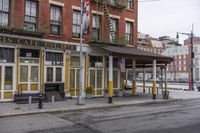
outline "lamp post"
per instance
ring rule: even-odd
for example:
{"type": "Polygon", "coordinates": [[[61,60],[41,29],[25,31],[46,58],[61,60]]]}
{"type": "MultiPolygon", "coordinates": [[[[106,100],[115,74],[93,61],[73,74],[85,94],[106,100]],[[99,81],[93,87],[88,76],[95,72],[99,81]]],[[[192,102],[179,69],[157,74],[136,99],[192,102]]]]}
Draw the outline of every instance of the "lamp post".
{"type": "Polygon", "coordinates": [[[191,51],[190,55],[191,53],[191,65],[190,69],[191,75],[189,83],[189,87],[192,87],[188,89],[194,90],[194,84],[193,69],[193,65],[194,65],[193,61],[194,57],[193,46],[193,40],[194,36],[193,31],[193,27],[191,33],[187,33],[177,32],[177,34],[176,38],[179,39],[179,34],[186,35],[190,37],[191,51]]]}

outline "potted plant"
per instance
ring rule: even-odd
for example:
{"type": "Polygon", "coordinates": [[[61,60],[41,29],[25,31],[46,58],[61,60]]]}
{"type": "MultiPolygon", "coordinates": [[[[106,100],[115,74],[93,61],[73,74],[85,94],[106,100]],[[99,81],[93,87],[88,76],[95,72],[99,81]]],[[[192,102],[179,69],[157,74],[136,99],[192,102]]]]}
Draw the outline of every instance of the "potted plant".
{"type": "Polygon", "coordinates": [[[108,97],[108,89],[106,89],[108,88],[104,89],[104,97],[108,97]]]}
{"type": "Polygon", "coordinates": [[[116,96],[118,97],[122,97],[123,93],[122,94],[122,89],[117,89],[116,92],[116,96]]]}
{"type": "Polygon", "coordinates": [[[89,86],[85,88],[86,98],[92,98],[92,95],[94,88],[90,86],[89,86]]]}

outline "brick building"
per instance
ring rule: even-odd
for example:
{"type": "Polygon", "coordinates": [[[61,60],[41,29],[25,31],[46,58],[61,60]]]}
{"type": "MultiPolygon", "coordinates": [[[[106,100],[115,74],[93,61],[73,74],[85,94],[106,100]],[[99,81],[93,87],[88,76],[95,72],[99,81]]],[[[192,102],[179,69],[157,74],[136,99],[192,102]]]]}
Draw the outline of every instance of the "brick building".
{"type": "MultiPolygon", "coordinates": [[[[64,96],[76,97],[80,94],[79,87],[79,77],[80,59],[79,54],[80,48],[81,8],[81,0],[0,0],[0,101],[19,100],[24,96],[36,95],[40,94],[45,95],[48,99],[50,95],[54,95],[57,100],[64,98],[64,96]]],[[[124,57],[129,57],[126,66],[130,66],[128,63],[132,64],[132,57],[142,57],[137,60],[145,62],[145,56],[150,57],[146,63],[152,63],[156,59],[158,63],[167,63],[171,61],[171,58],[163,57],[150,53],[144,53],[133,48],[137,46],[137,35],[138,5],[137,0],[92,0],[90,4],[90,21],[89,34],[84,35],[83,39],[84,87],[92,86],[94,89],[93,96],[103,96],[106,89],[109,90],[110,97],[112,97],[112,92],[121,88],[121,84],[120,80],[121,75],[119,65],[119,58],[124,57]],[[100,48],[99,45],[104,46],[100,48]]]]}

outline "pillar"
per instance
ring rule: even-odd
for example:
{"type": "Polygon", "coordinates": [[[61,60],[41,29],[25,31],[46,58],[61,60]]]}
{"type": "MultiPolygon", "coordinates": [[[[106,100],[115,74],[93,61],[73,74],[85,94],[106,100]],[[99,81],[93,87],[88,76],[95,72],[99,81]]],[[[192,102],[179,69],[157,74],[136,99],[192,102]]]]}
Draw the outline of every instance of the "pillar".
{"type": "Polygon", "coordinates": [[[109,78],[108,89],[108,93],[109,97],[108,98],[108,102],[109,104],[112,103],[113,88],[113,56],[109,56],[109,78]]]}
{"type": "Polygon", "coordinates": [[[145,68],[143,68],[143,93],[145,93],[146,86],[145,77],[145,68]]]}
{"type": "MultiPolygon", "coordinates": [[[[16,90],[17,92],[16,93],[20,92],[19,91],[19,60],[20,56],[19,52],[19,48],[17,48],[16,51],[16,90]]],[[[1,75],[0,74],[0,76],[1,76],[1,75]]]]}
{"type": "Polygon", "coordinates": [[[68,52],[66,55],[65,68],[65,88],[64,89],[65,97],[69,97],[70,95],[69,88],[70,74],[70,56],[68,52]]]}
{"type": "Polygon", "coordinates": [[[156,60],[153,60],[153,89],[152,87],[153,98],[155,101],[156,97],[156,60]]]}
{"type": "Polygon", "coordinates": [[[165,90],[165,96],[167,92],[167,65],[165,65],[165,70],[164,68],[165,71],[165,75],[164,73],[165,76],[165,80],[164,78],[165,84],[164,88],[165,90]]]}
{"type": "Polygon", "coordinates": [[[84,79],[85,83],[84,84],[85,88],[88,87],[88,75],[89,61],[89,57],[87,53],[85,56],[85,81],[84,79]]]}
{"type": "Polygon", "coordinates": [[[45,50],[41,49],[40,54],[40,94],[42,94],[43,96],[44,92],[44,51],[45,50]]]}
{"type": "Polygon", "coordinates": [[[133,79],[132,82],[132,96],[135,96],[136,94],[136,62],[137,61],[133,60],[132,74],[133,79]]]}

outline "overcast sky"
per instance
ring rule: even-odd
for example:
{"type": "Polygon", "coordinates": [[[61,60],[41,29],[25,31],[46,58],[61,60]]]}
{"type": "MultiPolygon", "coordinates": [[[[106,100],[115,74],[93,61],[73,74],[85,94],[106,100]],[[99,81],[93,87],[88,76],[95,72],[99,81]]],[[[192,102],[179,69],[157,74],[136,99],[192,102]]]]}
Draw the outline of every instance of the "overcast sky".
{"type": "MultiPolygon", "coordinates": [[[[139,11],[138,15],[139,19],[138,22],[139,26],[138,27],[138,31],[143,32],[141,33],[149,34],[154,37],[164,36],[166,35],[170,36],[174,38],[176,37],[176,32],[183,32],[190,33],[192,29],[192,22],[194,25],[194,33],[196,36],[200,36],[200,0],[163,0],[148,2],[141,2],[144,1],[152,1],[150,0],[139,0],[139,11]]],[[[180,35],[180,39],[182,40],[188,37],[186,36],[180,35]]]]}

